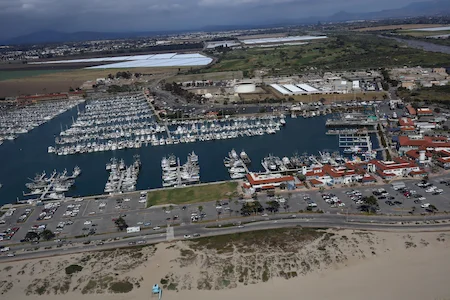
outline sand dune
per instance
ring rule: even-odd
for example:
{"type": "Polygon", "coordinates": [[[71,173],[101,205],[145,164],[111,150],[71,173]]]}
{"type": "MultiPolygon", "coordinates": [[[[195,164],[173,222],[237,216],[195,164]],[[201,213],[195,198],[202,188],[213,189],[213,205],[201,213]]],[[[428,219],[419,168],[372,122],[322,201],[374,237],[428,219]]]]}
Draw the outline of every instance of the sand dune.
{"type": "Polygon", "coordinates": [[[113,299],[128,300],[149,299],[152,284],[157,283],[164,286],[163,299],[259,299],[293,298],[312,299],[450,299],[450,288],[447,277],[450,266],[450,233],[374,233],[348,230],[304,231],[300,229],[277,230],[274,234],[265,232],[265,238],[256,233],[226,238],[183,242],[166,243],[142,248],[98,252],[0,264],[0,291],[5,299],[26,299],[35,298],[76,300],[87,299],[113,299]],[[73,264],[81,266],[82,271],[66,275],[66,267],[73,264]],[[126,290],[131,286],[131,291],[124,293],[113,293],[126,290]],[[255,242],[260,239],[264,244],[255,242]]]}

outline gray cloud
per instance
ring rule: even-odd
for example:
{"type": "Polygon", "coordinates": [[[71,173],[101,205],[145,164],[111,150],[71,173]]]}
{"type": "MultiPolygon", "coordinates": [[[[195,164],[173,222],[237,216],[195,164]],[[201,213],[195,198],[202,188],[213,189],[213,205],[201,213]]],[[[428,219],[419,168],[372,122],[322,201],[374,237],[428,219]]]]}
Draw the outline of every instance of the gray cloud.
{"type": "Polygon", "coordinates": [[[260,0],[106,0],[0,0],[0,39],[41,30],[76,31],[80,30],[101,31],[125,31],[136,30],[143,31],[191,29],[209,25],[250,24],[262,24],[279,20],[290,20],[313,16],[325,16],[342,10],[355,12],[364,11],[377,11],[382,9],[397,8],[418,0],[260,0]]]}

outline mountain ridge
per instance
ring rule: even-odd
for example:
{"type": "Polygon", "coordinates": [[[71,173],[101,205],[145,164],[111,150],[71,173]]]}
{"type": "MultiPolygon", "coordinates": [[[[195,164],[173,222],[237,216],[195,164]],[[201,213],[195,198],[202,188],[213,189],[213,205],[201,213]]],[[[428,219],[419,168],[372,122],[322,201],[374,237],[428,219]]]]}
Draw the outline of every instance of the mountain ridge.
{"type": "Polygon", "coordinates": [[[368,20],[411,17],[441,15],[450,14],[450,1],[446,0],[435,0],[431,1],[415,2],[401,8],[371,12],[355,13],[343,11],[339,11],[329,16],[323,17],[311,17],[299,19],[295,19],[274,20],[263,25],[257,24],[241,24],[217,25],[205,26],[197,29],[193,28],[189,30],[169,30],[153,31],[103,32],[89,31],[67,32],[63,32],[52,30],[44,30],[22,35],[2,41],[0,43],[6,45],[37,44],[71,42],[79,42],[93,40],[122,39],[144,37],[154,37],[159,35],[163,35],[199,31],[214,31],[259,28],[266,28],[276,26],[301,25],[313,24],[319,22],[340,22],[360,20],[368,20]]]}

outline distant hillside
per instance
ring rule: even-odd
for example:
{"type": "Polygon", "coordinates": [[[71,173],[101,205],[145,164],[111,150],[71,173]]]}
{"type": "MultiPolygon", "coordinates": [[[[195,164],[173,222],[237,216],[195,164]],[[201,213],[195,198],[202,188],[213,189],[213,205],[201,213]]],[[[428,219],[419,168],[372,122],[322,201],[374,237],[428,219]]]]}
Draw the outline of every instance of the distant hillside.
{"type": "MultiPolygon", "coordinates": [[[[191,29],[191,31],[197,30],[208,31],[215,31],[239,29],[266,28],[276,26],[307,24],[314,24],[318,21],[327,22],[340,22],[358,20],[365,20],[395,18],[422,16],[442,15],[446,15],[450,14],[450,0],[434,0],[432,1],[416,2],[399,9],[384,10],[380,11],[363,13],[352,13],[341,11],[327,17],[312,17],[301,19],[295,19],[273,20],[264,24],[247,24],[213,25],[204,27],[200,29],[191,29]]],[[[47,31],[41,31],[9,39],[5,41],[0,41],[4,44],[35,44],[50,43],[75,42],[91,40],[114,39],[145,37],[175,33],[187,32],[187,30],[179,31],[141,32],[95,32],[87,31],[68,33],[49,30],[47,31]]]]}

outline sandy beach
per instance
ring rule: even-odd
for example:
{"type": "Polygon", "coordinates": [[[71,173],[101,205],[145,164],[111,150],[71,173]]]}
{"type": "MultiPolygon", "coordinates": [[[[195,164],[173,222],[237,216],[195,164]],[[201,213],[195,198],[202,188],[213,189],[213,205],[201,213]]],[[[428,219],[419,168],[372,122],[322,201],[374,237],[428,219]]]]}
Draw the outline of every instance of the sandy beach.
{"type": "Polygon", "coordinates": [[[296,298],[300,296],[305,299],[450,299],[450,288],[447,277],[450,269],[450,232],[407,233],[371,232],[346,230],[305,230],[294,228],[278,230],[274,232],[253,233],[237,236],[168,243],[137,248],[96,252],[0,264],[0,290],[3,299],[65,299],[69,300],[92,299],[104,300],[108,299],[127,300],[150,299],[152,285],[157,283],[163,286],[163,299],[257,299],[296,298]],[[76,265],[83,269],[68,275],[66,267],[76,265]]]}

